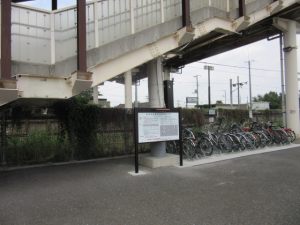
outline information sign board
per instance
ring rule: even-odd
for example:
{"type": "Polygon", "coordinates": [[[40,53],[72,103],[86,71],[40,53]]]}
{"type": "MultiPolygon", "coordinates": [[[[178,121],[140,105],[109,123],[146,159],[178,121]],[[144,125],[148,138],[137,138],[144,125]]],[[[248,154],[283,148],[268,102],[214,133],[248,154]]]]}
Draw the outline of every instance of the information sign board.
{"type": "Polygon", "coordinates": [[[164,141],[179,140],[179,112],[138,112],[138,143],[159,142],[164,141]]]}
{"type": "Polygon", "coordinates": [[[198,101],[197,97],[186,97],[186,103],[193,103],[197,104],[198,101]]]}
{"type": "Polygon", "coordinates": [[[209,109],[209,115],[216,115],[216,110],[214,109],[209,109]]]}

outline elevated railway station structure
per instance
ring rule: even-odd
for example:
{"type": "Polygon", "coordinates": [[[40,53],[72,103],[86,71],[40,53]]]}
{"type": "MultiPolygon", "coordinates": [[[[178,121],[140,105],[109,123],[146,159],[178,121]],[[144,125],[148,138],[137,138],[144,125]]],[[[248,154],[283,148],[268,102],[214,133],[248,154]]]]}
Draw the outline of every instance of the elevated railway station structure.
{"type": "MultiPolygon", "coordinates": [[[[181,67],[189,63],[266,38],[283,33],[285,64],[287,126],[300,134],[297,71],[297,51],[296,34],[299,30],[300,12],[300,0],[95,0],[91,1],[77,0],[77,4],[68,8],[57,9],[57,0],[52,0],[52,10],[44,10],[23,5],[19,3],[27,0],[1,0],[1,63],[0,102],[1,106],[28,99],[66,99],[78,94],[85,90],[109,80],[122,80],[125,84],[125,107],[132,108],[132,84],[134,76],[149,77],[149,99],[151,107],[165,107],[163,91],[163,80],[170,80],[170,70],[181,67]]],[[[161,144],[156,144],[153,148],[153,155],[163,154],[159,149],[163,148],[161,144]]]]}

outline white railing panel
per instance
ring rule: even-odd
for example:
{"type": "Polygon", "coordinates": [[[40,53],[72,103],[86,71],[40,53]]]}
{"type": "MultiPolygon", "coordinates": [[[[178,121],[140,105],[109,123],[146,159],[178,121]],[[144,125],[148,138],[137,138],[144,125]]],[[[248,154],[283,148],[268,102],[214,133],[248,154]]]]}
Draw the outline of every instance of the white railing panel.
{"type": "Polygon", "coordinates": [[[164,0],[164,5],[165,17],[165,21],[168,21],[176,18],[182,16],[182,1],[180,0],[164,0]]]}
{"type": "Polygon", "coordinates": [[[55,56],[56,62],[65,60],[76,55],[77,47],[77,37],[76,16],[76,8],[71,8],[66,10],[58,12],[55,15],[55,56]]]}
{"type": "Polygon", "coordinates": [[[245,4],[247,4],[252,3],[258,1],[256,0],[245,0],[245,4]]]}
{"type": "Polygon", "coordinates": [[[87,34],[86,36],[87,46],[87,50],[89,50],[95,48],[95,27],[94,4],[90,3],[91,4],[87,4],[86,9],[86,23],[87,25],[86,30],[87,34]]]}
{"type": "Polygon", "coordinates": [[[159,0],[135,0],[135,29],[136,31],[140,31],[159,24],[161,23],[161,1],[159,0]]]}
{"type": "Polygon", "coordinates": [[[230,0],[230,11],[233,10],[238,9],[239,5],[239,1],[237,0],[230,0]]]}
{"type": "Polygon", "coordinates": [[[99,40],[99,44],[102,45],[118,39],[126,36],[130,35],[131,31],[130,20],[130,0],[104,0],[99,2],[99,7],[98,16],[99,14],[98,22],[99,40]]]}
{"type": "Polygon", "coordinates": [[[50,64],[51,57],[50,56],[50,14],[46,12],[15,6],[12,6],[12,37],[11,35],[12,43],[12,60],[30,63],[46,64],[50,64]]]}
{"type": "Polygon", "coordinates": [[[209,0],[190,0],[190,4],[191,10],[192,11],[198,10],[202,8],[209,7],[209,0]]]}
{"type": "Polygon", "coordinates": [[[227,11],[227,0],[211,0],[211,7],[213,7],[223,11],[227,11]]]}
{"type": "Polygon", "coordinates": [[[248,15],[260,9],[266,8],[265,7],[273,2],[272,0],[247,0],[245,1],[246,7],[246,14],[248,15]]]}
{"type": "MultiPolygon", "coordinates": [[[[178,18],[182,15],[182,0],[96,0],[98,1],[89,2],[86,7],[87,31],[87,49],[90,50],[96,47],[109,43],[113,41],[130,35],[135,32],[138,32],[159,24],[163,21],[169,21],[178,18]]],[[[51,14],[49,11],[39,10],[34,8],[13,4],[12,9],[12,60],[36,64],[51,64],[51,14]]],[[[76,56],[77,52],[77,35],[76,6],[55,11],[54,18],[54,35],[52,47],[55,46],[52,51],[52,63],[59,62],[70,58],[76,56]]],[[[204,10],[201,14],[198,14],[197,22],[202,21],[214,16],[216,11],[217,15],[224,15],[236,18],[237,16],[238,0],[191,0],[191,11],[194,12],[200,9],[209,7],[221,10],[204,10]],[[230,12],[227,14],[223,14],[223,12],[230,12]]],[[[263,8],[273,0],[246,0],[246,10],[247,14],[263,8]]]]}

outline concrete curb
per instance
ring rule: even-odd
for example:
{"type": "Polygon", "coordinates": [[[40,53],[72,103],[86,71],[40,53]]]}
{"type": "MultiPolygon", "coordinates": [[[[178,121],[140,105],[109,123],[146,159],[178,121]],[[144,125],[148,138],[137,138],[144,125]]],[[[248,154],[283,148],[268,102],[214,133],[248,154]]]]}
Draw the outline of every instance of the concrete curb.
{"type": "Polygon", "coordinates": [[[133,155],[125,155],[123,156],[109,157],[93,159],[88,160],[76,161],[63,162],[55,163],[50,163],[33,165],[25,166],[7,167],[0,167],[0,172],[4,172],[13,171],[30,169],[39,168],[50,167],[55,166],[59,166],[72,165],[89,163],[94,162],[106,161],[110,160],[128,158],[132,158],[135,156],[133,155]]]}
{"type": "Polygon", "coordinates": [[[277,151],[279,151],[291,149],[298,147],[300,147],[300,144],[291,144],[287,146],[286,146],[266,147],[268,148],[254,150],[250,151],[237,152],[233,153],[214,155],[209,157],[191,161],[185,160],[184,159],[183,165],[182,167],[178,166],[175,167],[181,168],[185,168],[192,167],[200,165],[212,163],[238,158],[254,155],[267,153],[277,151]]]}

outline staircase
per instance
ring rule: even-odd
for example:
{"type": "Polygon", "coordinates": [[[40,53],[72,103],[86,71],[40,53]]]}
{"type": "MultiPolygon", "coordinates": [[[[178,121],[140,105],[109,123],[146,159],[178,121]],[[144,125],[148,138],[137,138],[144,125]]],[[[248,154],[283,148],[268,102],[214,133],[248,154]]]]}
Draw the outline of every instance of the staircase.
{"type": "Polygon", "coordinates": [[[155,58],[160,57],[167,59],[174,57],[179,51],[190,43],[207,36],[212,32],[216,32],[226,36],[238,33],[250,26],[294,4],[298,0],[271,1],[273,0],[246,0],[247,12],[247,17],[238,18],[238,0],[191,0],[191,18],[194,29],[189,29],[181,26],[181,0],[95,0],[87,3],[86,7],[87,21],[87,55],[88,73],[73,72],[77,69],[76,46],[76,6],[52,11],[43,10],[16,4],[12,5],[12,45],[13,75],[16,79],[12,81],[1,80],[0,85],[0,106],[20,98],[66,99],[78,94],[82,91],[111,79],[129,70],[137,67],[155,58]]]}

